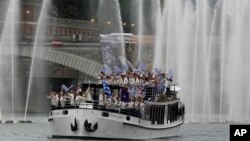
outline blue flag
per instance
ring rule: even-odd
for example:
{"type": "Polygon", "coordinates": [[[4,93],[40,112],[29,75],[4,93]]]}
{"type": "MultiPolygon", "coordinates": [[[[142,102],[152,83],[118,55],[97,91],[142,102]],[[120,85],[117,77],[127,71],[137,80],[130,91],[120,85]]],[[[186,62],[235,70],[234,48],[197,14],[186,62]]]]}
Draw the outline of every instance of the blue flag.
{"type": "Polygon", "coordinates": [[[102,81],[104,91],[107,96],[112,96],[111,90],[108,85],[104,80],[103,83],[102,81]]]}
{"type": "Polygon", "coordinates": [[[154,72],[155,74],[159,74],[160,73],[160,69],[158,68],[154,68],[154,72]]]}
{"type": "Polygon", "coordinates": [[[62,84],[61,87],[61,91],[65,90],[63,91],[67,92],[69,91],[75,86],[73,85],[72,85],[68,88],[66,85],[62,84]]]}
{"type": "Polygon", "coordinates": [[[107,73],[111,73],[111,69],[106,65],[104,65],[101,70],[103,72],[107,74],[107,73]]]}
{"type": "Polygon", "coordinates": [[[173,76],[173,71],[171,70],[169,70],[168,75],[168,79],[173,80],[174,74],[173,76]]]}
{"type": "Polygon", "coordinates": [[[122,67],[123,72],[124,71],[127,71],[129,68],[127,64],[124,64],[122,67]]]}
{"type": "Polygon", "coordinates": [[[117,74],[122,72],[121,68],[117,67],[119,66],[114,66],[114,72],[117,73],[117,74]]]}
{"type": "Polygon", "coordinates": [[[62,84],[61,87],[61,91],[65,90],[63,91],[67,92],[69,90],[66,85],[62,84]]]}
{"type": "Polygon", "coordinates": [[[141,71],[146,71],[146,65],[142,62],[140,62],[138,66],[138,69],[141,71]]]}

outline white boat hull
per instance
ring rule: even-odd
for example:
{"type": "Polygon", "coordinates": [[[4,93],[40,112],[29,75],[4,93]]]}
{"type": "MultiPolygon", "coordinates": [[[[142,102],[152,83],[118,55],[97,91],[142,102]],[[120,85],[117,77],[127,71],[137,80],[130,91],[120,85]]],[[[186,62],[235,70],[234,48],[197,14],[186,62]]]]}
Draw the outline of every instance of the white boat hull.
{"type": "Polygon", "coordinates": [[[116,113],[104,112],[110,115],[107,117],[103,116],[104,111],[100,111],[91,109],[68,109],[68,114],[63,114],[63,110],[54,110],[50,116],[49,119],[52,130],[52,137],[57,138],[85,138],[100,139],[98,138],[107,139],[145,139],[162,138],[174,136],[178,136],[180,126],[184,121],[184,119],[180,119],[170,124],[158,125],[152,125],[150,121],[140,119],[140,118],[129,116],[129,121],[127,116],[122,114],[116,113]],[[84,125],[87,119],[87,123],[91,123],[91,129],[97,122],[98,126],[95,131],[87,131],[84,125]],[[75,127],[75,119],[77,124],[77,129],[74,131],[72,131],[71,124],[75,127]]]}

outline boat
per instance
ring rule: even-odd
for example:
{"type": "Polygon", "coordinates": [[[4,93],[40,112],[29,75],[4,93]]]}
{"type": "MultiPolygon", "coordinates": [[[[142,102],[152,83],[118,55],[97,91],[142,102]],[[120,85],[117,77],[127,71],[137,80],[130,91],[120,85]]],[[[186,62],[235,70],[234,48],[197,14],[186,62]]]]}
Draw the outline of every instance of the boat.
{"type": "Polygon", "coordinates": [[[80,85],[82,89],[89,91],[93,99],[92,101],[88,101],[80,102],[76,100],[67,101],[63,104],[58,104],[52,107],[48,120],[52,130],[52,138],[63,138],[86,139],[103,139],[112,140],[117,139],[136,140],[153,139],[170,137],[179,135],[179,129],[184,122],[185,118],[185,106],[178,97],[180,90],[178,87],[174,86],[170,89],[166,90],[159,90],[152,86],[147,86],[143,87],[144,95],[142,103],[133,103],[132,106],[128,103],[121,102],[121,96],[120,92],[125,88],[126,89],[127,85],[110,84],[108,85],[95,83],[88,83],[80,85]],[[113,95],[105,101],[101,97],[108,97],[102,94],[106,86],[108,86],[108,89],[113,95]],[[115,97],[119,101],[111,100],[115,97]],[[113,96],[115,95],[120,97],[113,96]]]}

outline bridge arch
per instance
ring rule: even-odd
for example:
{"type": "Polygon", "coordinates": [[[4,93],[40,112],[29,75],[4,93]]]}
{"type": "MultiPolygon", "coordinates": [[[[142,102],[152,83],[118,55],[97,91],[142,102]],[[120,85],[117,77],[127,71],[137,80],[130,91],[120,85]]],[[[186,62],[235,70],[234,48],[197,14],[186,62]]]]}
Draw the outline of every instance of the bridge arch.
{"type": "MultiPolygon", "coordinates": [[[[100,63],[83,57],[68,53],[60,51],[54,50],[53,48],[43,47],[39,47],[37,48],[36,49],[36,53],[34,56],[35,58],[59,64],[69,67],[84,73],[95,78],[97,77],[96,74],[97,73],[99,72],[103,65],[100,63]]],[[[33,48],[29,47],[20,47],[17,54],[18,55],[32,58],[33,54],[33,48]]]]}

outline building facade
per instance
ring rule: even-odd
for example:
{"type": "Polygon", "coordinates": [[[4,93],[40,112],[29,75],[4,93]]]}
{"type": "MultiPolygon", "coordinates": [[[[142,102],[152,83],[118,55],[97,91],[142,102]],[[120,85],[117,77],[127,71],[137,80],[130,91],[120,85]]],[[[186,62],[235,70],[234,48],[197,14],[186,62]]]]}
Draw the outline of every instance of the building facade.
{"type": "MultiPolygon", "coordinates": [[[[95,22],[93,21],[74,20],[70,19],[55,18],[51,17],[48,15],[44,22],[43,20],[43,25],[42,25],[45,31],[44,36],[46,37],[45,40],[49,42],[53,40],[60,40],[64,42],[98,42],[99,40],[98,33],[98,29],[95,22]]],[[[22,0],[20,11],[21,9],[20,26],[20,33],[22,41],[27,41],[31,42],[34,41],[34,36],[36,32],[37,26],[37,22],[39,17],[42,4],[42,0],[22,0]]]]}

